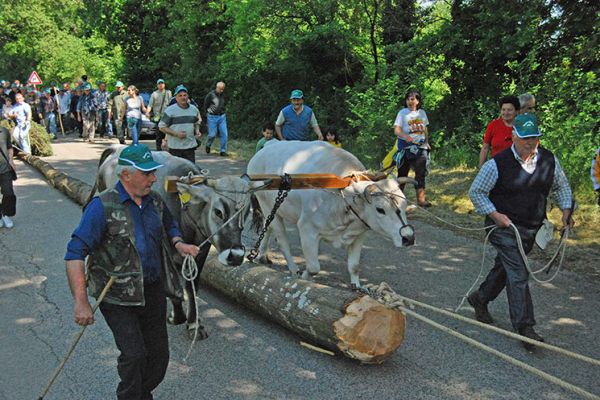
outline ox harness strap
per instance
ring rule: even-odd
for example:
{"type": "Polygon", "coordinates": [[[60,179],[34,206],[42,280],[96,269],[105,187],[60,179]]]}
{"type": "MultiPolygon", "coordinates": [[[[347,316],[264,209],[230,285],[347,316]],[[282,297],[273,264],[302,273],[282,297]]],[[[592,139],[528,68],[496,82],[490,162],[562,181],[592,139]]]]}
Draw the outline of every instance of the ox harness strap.
{"type": "Polygon", "coordinates": [[[266,218],[264,226],[261,231],[253,249],[251,249],[247,258],[251,262],[257,258],[259,253],[259,249],[260,245],[269,226],[273,220],[278,209],[281,205],[289,193],[291,189],[292,185],[292,180],[289,174],[285,173],[282,177],[279,187],[278,193],[272,210],[270,214],[266,218]]]}

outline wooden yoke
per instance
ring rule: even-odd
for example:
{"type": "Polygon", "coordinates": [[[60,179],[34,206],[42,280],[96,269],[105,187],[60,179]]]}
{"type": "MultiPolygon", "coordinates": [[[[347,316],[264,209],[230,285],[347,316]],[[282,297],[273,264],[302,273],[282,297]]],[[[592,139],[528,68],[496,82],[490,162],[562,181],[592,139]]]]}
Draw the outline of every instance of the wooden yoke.
{"type": "MultiPolygon", "coordinates": [[[[292,184],[290,189],[341,189],[349,186],[352,182],[365,181],[377,181],[385,178],[387,176],[383,174],[369,174],[351,175],[343,177],[329,173],[315,173],[311,174],[290,174],[292,184]]],[[[208,178],[205,176],[194,176],[181,178],[176,176],[167,176],[165,179],[165,192],[177,192],[176,184],[178,181],[190,184],[204,183],[208,178]]],[[[260,174],[247,177],[252,181],[265,181],[265,185],[261,190],[275,190],[279,189],[282,180],[282,176],[271,174],[260,174]]]]}

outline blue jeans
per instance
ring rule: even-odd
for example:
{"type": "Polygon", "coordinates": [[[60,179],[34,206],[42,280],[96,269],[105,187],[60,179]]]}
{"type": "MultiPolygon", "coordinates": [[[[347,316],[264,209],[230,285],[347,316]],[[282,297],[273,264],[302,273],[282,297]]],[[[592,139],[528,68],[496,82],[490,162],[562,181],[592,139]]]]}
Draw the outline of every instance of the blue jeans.
{"type": "Polygon", "coordinates": [[[46,115],[44,119],[46,127],[47,132],[53,136],[56,136],[57,131],[56,122],[56,116],[54,113],[50,113],[46,115]]]}
{"type": "MultiPolygon", "coordinates": [[[[494,265],[479,289],[480,298],[485,303],[492,301],[506,288],[511,322],[516,331],[527,326],[534,326],[535,322],[532,300],[528,284],[528,273],[518,248],[513,228],[508,228],[497,228],[490,236],[490,242],[497,251],[494,265]]],[[[536,231],[518,226],[525,253],[529,253],[533,247],[536,231]]],[[[494,223],[486,217],[486,226],[494,223]]]]}
{"type": "Polygon", "coordinates": [[[218,132],[220,138],[220,152],[226,152],[227,148],[227,137],[228,137],[226,121],[226,114],[218,115],[214,115],[208,114],[207,117],[208,133],[208,137],[207,146],[211,147],[214,140],[218,132]]]}
{"type": "Polygon", "coordinates": [[[128,117],[127,120],[127,125],[131,135],[133,141],[133,145],[137,145],[139,141],[139,133],[141,129],[141,126],[142,120],[140,119],[128,117]]]}

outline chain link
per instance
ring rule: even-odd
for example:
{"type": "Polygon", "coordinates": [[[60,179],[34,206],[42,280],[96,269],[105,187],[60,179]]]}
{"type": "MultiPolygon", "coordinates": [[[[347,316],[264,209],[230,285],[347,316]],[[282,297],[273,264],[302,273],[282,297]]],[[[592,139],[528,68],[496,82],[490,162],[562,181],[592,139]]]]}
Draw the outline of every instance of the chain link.
{"type": "Polygon", "coordinates": [[[258,257],[260,245],[267,231],[269,226],[273,220],[278,209],[284,201],[288,194],[291,189],[291,176],[287,173],[282,176],[280,184],[278,193],[276,197],[275,202],[270,214],[266,218],[264,226],[259,235],[258,239],[255,244],[254,248],[248,253],[247,259],[252,262],[258,257]]]}

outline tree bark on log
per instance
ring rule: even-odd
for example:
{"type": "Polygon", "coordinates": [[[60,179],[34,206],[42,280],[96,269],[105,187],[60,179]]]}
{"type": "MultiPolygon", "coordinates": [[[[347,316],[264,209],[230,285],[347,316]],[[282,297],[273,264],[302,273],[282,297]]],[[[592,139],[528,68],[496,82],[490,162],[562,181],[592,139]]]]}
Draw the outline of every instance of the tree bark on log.
{"type": "MultiPolygon", "coordinates": [[[[213,256],[207,260],[202,271],[202,278],[207,284],[244,305],[318,345],[365,363],[380,363],[393,354],[403,341],[405,328],[405,315],[398,310],[387,308],[372,298],[358,293],[331,287],[300,279],[267,267],[247,264],[234,268],[224,266],[213,256]]],[[[79,204],[83,206],[91,190],[91,186],[56,169],[38,157],[23,153],[19,153],[18,157],[38,169],[49,181],[57,189],[79,204]]]]}
{"type": "Polygon", "coordinates": [[[266,267],[247,264],[234,268],[224,266],[218,262],[216,258],[209,258],[206,262],[201,275],[203,282],[268,318],[320,346],[365,363],[381,363],[398,349],[404,338],[405,318],[403,313],[395,309],[390,309],[368,296],[319,284],[294,277],[266,267]]]}

